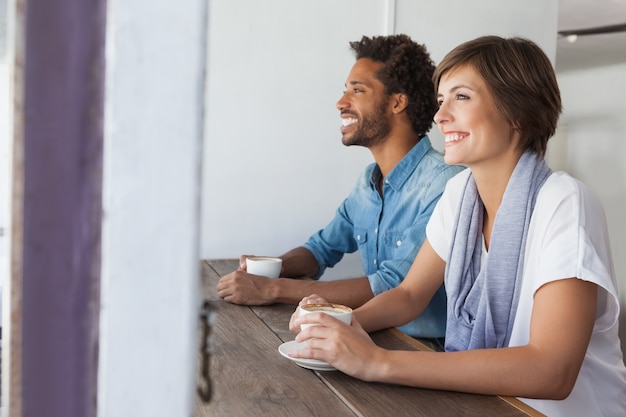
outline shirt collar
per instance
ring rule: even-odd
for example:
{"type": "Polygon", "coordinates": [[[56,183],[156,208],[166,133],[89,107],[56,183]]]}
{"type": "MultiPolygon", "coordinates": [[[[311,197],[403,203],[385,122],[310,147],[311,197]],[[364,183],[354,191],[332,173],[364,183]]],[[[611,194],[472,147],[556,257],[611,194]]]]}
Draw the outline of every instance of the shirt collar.
{"type": "MultiPolygon", "coordinates": [[[[401,160],[391,171],[385,179],[385,183],[390,185],[395,190],[401,189],[404,184],[414,171],[416,167],[432,146],[429,138],[426,134],[419,141],[401,160]]],[[[379,178],[382,175],[379,166],[375,165],[370,181],[373,187],[375,188],[379,178]]]]}

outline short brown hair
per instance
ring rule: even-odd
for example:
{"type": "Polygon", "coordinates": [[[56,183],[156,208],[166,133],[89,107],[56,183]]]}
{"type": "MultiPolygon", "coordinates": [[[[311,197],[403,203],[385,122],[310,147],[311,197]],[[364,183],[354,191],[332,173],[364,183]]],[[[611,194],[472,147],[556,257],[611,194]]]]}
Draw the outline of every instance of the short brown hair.
{"type": "Polygon", "coordinates": [[[530,149],[541,157],[545,155],[548,140],[555,132],[559,115],[562,110],[560,93],[553,66],[544,52],[532,41],[520,37],[504,38],[496,36],[484,36],[461,44],[448,53],[437,67],[433,75],[433,80],[436,91],[443,75],[463,65],[469,65],[475,69],[485,81],[497,107],[503,115],[520,133],[520,146],[524,151],[530,149]]]}

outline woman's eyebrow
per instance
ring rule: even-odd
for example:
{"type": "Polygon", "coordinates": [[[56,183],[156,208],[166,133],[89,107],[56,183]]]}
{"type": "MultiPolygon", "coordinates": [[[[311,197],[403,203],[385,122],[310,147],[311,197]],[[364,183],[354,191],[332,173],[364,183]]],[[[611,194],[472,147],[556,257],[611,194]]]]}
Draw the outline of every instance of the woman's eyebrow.
{"type": "MultiPolygon", "coordinates": [[[[453,86],[447,90],[448,93],[452,93],[460,89],[467,89],[471,91],[474,91],[474,89],[468,85],[464,84],[461,84],[453,86]]],[[[443,94],[438,92],[437,97],[439,97],[443,96],[443,94]]]]}

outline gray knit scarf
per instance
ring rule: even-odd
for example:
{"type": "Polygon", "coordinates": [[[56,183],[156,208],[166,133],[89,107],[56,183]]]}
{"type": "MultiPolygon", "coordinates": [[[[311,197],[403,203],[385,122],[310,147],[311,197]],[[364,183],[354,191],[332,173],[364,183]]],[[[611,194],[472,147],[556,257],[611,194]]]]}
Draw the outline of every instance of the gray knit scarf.
{"type": "Polygon", "coordinates": [[[481,257],[483,246],[483,204],[477,190],[474,178],[470,173],[459,207],[450,253],[446,268],[445,281],[448,302],[445,350],[451,351],[508,346],[518,303],[523,270],[524,254],[529,224],[539,190],[551,172],[545,161],[527,150],[520,158],[510,178],[494,222],[486,264],[481,271],[481,257]]]}

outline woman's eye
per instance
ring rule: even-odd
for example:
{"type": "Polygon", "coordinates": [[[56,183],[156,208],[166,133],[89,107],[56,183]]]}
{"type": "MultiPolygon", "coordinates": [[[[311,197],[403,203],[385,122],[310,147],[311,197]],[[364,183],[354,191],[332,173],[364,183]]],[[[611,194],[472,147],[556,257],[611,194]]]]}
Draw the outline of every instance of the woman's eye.
{"type": "Polygon", "coordinates": [[[467,95],[463,94],[457,94],[456,98],[459,100],[466,100],[470,98],[467,95]]]}

